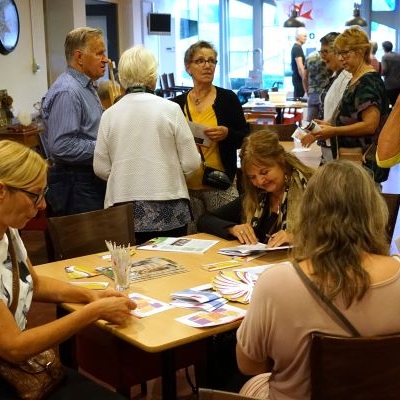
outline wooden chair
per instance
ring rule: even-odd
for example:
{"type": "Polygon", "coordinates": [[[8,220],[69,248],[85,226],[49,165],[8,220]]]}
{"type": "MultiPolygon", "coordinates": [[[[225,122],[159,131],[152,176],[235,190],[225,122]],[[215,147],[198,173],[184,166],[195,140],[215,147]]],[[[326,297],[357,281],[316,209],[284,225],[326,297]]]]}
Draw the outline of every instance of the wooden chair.
{"type": "Polygon", "coordinates": [[[203,388],[199,388],[198,391],[198,400],[250,400],[255,399],[252,397],[244,396],[237,393],[223,391],[203,388]]]}
{"type": "Polygon", "coordinates": [[[296,130],[297,126],[296,124],[276,124],[265,126],[251,123],[250,126],[250,132],[254,132],[254,131],[266,129],[266,130],[275,132],[278,136],[280,141],[293,141],[292,135],[295,130],[296,130]]]}
{"type": "Polygon", "coordinates": [[[310,355],[311,381],[311,400],[335,400],[339,399],[354,400],[392,400],[400,398],[400,334],[377,337],[339,337],[315,332],[312,336],[310,355]]]}
{"type": "Polygon", "coordinates": [[[129,203],[120,206],[83,213],[59,217],[55,217],[47,218],[47,222],[51,241],[54,249],[54,254],[55,260],[65,259],[108,250],[106,249],[105,240],[110,240],[119,244],[135,244],[133,213],[133,205],[129,203]]]}
{"type": "Polygon", "coordinates": [[[244,114],[247,122],[254,125],[272,125],[276,123],[276,119],[277,115],[275,112],[261,111],[245,111],[244,114]]]}
{"type": "Polygon", "coordinates": [[[387,204],[389,215],[387,228],[387,232],[389,240],[390,241],[392,240],[397,218],[400,205],[400,194],[381,193],[387,204]]]}

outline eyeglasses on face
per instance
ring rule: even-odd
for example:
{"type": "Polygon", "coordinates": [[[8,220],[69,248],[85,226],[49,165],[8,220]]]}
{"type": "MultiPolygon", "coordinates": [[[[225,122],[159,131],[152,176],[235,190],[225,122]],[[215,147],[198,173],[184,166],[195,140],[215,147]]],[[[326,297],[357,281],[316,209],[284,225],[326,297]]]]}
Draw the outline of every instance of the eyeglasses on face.
{"type": "Polygon", "coordinates": [[[210,64],[210,66],[215,66],[217,64],[217,60],[210,58],[212,59],[209,59],[199,58],[194,60],[191,62],[197,65],[197,66],[201,66],[201,67],[205,66],[206,63],[210,64]]]}
{"type": "Polygon", "coordinates": [[[322,56],[326,56],[334,50],[331,49],[324,49],[317,52],[322,56]]]}
{"type": "Polygon", "coordinates": [[[353,49],[351,49],[347,50],[335,51],[336,56],[341,57],[345,59],[347,59],[349,57],[349,53],[353,51],[353,49]]]}
{"type": "Polygon", "coordinates": [[[44,198],[46,194],[48,191],[48,186],[46,186],[42,192],[43,193],[35,193],[24,189],[11,186],[7,186],[13,190],[19,191],[24,193],[32,200],[35,207],[37,207],[41,202],[44,198]]]}

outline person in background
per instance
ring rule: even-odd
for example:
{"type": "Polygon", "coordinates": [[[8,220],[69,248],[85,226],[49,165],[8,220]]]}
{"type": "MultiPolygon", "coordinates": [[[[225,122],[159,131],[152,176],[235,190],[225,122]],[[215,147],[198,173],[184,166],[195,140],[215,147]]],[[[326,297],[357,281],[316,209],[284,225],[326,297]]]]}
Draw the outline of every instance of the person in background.
{"type": "Polygon", "coordinates": [[[199,168],[187,181],[188,185],[194,222],[188,231],[195,234],[197,220],[204,212],[212,210],[228,203],[238,196],[235,181],[237,166],[237,150],[241,147],[243,139],[249,131],[239,99],[233,91],[215,86],[213,82],[217,60],[217,52],[213,45],[206,41],[197,41],[186,50],[184,58],[185,69],[193,79],[193,88],[188,92],[171,99],[173,101],[179,104],[187,120],[204,126],[204,134],[210,139],[211,143],[210,147],[200,146],[207,166],[226,172],[232,183],[228,189],[224,190],[209,187],[202,184],[203,174],[203,167],[199,168]]]}
{"type": "Polygon", "coordinates": [[[377,42],[373,41],[370,41],[371,49],[370,57],[371,59],[371,64],[372,66],[378,74],[381,74],[381,63],[376,57],[376,53],[378,49],[378,45],[377,42]]]}
{"type": "Polygon", "coordinates": [[[99,177],[108,182],[104,204],[105,208],[128,202],[133,202],[136,243],[140,244],[157,236],[177,237],[187,235],[187,226],[191,219],[189,204],[189,196],[185,178],[198,169],[201,161],[192,133],[178,105],[154,94],[157,78],[157,62],[153,54],[142,46],[134,46],[123,53],[119,62],[119,79],[126,93],[121,99],[110,108],[106,110],[101,118],[94,156],[94,171],[99,177]]]}
{"type": "Polygon", "coordinates": [[[75,29],[68,33],[64,44],[66,60],[68,65],[66,71],[57,78],[43,99],[41,112],[45,128],[46,148],[53,165],[49,174],[49,190],[47,198],[51,208],[51,215],[60,216],[96,210],[103,208],[105,189],[105,183],[100,179],[96,177],[93,171],[93,157],[99,123],[103,110],[101,102],[93,83],[104,75],[109,60],[106,55],[106,48],[101,30],[87,27],[75,29]]]}
{"type": "MultiPolygon", "coordinates": [[[[102,290],[90,290],[48,277],[37,274],[31,264],[19,233],[30,219],[34,218],[38,211],[46,208],[45,196],[47,188],[47,178],[48,166],[38,153],[16,142],[4,140],[0,142],[0,276],[2,284],[0,290],[0,317],[2,329],[0,329],[0,352],[1,358],[12,363],[22,362],[43,351],[56,346],[90,324],[100,319],[115,325],[124,326],[132,317],[131,311],[137,306],[127,296],[112,289],[102,290]],[[29,312],[32,301],[51,303],[81,303],[86,305],[76,311],[49,323],[26,329],[29,312]],[[19,296],[14,316],[9,309],[13,301],[13,276],[15,268],[19,268],[19,296]],[[11,256],[14,248],[15,257],[11,256]]],[[[123,400],[121,396],[97,384],[75,371],[65,368],[67,377],[47,399],[51,400],[90,398],[101,400],[123,400]]],[[[14,388],[0,378],[0,391],[2,400],[13,400],[17,398],[14,388]]]]}
{"type": "MultiPolygon", "coordinates": [[[[321,46],[320,50],[321,58],[325,63],[328,70],[332,72],[332,74],[327,85],[323,88],[321,95],[321,105],[318,119],[332,123],[332,119],[345,90],[352,75],[347,71],[343,69],[342,63],[336,55],[333,46],[334,40],[341,34],[337,32],[330,32],[320,39],[321,46]]],[[[321,139],[316,142],[321,148],[321,164],[322,164],[333,159],[331,148],[331,142],[329,138],[325,140],[321,139]]],[[[308,134],[301,139],[301,141],[303,146],[307,147],[317,140],[313,134],[308,134]]]]}
{"type": "Polygon", "coordinates": [[[292,80],[294,90],[293,95],[294,99],[298,99],[302,98],[305,94],[305,89],[303,85],[304,78],[305,74],[305,57],[304,52],[302,46],[306,42],[307,38],[307,33],[305,28],[296,28],[296,38],[291,50],[291,58],[292,80]]]}
{"type": "Polygon", "coordinates": [[[306,60],[305,65],[303,84],[305,91],[308,95],[307,104],[307,121],[310,121],[318,117],[320,109],[321,103],[320,95],[323,90],[329,81],[330,73],[326,65],[319,52],[315,51],[308,56],[306,60]]]}
{"type": "MultiPolygon", "coordinates": [[[[398,256],[390,257],[386,231],[388,212],[386,204],[368,173],[365,169],[347,160],[334,160],[320,167],[310,179],[300,204],[293,232],[293,255],[300,268],[318,288],[344,315],[364,337],[395,334],[400,331],[400,321],[397,317],[400,311],[400,260],[398,256]]],[[[285,399],[310,400],[310,366],[309,355],[312,331],[341,336],[350,336],[348,332],[337,319],[328,314],[321,300],[317,300],[300,278],[291,262],[277,263],[265,270],[256,283],[247,313],[237,332],[237,360],[240,371],[248,375],[256,375],[242,386],[241,394],[261,399],[281,400],[285,399]]]]}
{"type": "Polygon", "coordinates": [[[116,91],[119,93],[113,101],[112,102],[111,90],[110,86],[114,83],[110,80],[101,80],[98,85],[97,88],[97,92],[99,96],[101,102],[104,109],[111,107],[115,101],[116,100],[118,100],[121,95],[120,90],[120,86],[116,81],[114,84],[116,88],[116,91]]]}
{"type": "Polygon", "coordinates": [[[280,143],[277,134],[266,129],[254,132],[245,138],[240,153],[244,192],[240,197],[218,209],[209,212],[200,217],[198,224],[198,231],[209,233],[227,239],[237,239],[241,243],[246,244],[267,243],[271,248],[292,242],[292,230],[298,204],[302,196],[308,180],[315,170],[305,165],[291,153],[285,151],[280,143]]]}
{"type": "Polygon", "coordinates": [[[388,168],[400,163],[400,131],[399,127],[400,113],[400,97],[398,97],[393,109],[392,109],[386,122],[382,129],[378,139],[376,156],[378,165],[384,168],[388,168]]]}
{"type": "Polygon", "coordinates": [[[376,141],[389,113],[389,104],[384,85],[379,75],[370,64],[370,45],[368,35],[359,27],[352,27],[347,29],[336,38],[334,42],[335,51],[344,69],[353,74],[331,121],[318,120],[321,130],[313,134],[317,140],[322,139],[331,139],[332,146],[331,150],[334,158],[342,156],[343,151],[350,151],[354,160],[362,164],[362,154],[376,141]]]}
{"type": "Polygon", "coordinates": [[[393,107],[396,102],[397,98],[400,93],[400,54],[393,51],[393,44],[389,41],[385,41],[381,44],[384,51],[384,55],[382,56],[381,63],[382,69],[381,73],[384,78],[384,83],[390,103],[393,107]]]}

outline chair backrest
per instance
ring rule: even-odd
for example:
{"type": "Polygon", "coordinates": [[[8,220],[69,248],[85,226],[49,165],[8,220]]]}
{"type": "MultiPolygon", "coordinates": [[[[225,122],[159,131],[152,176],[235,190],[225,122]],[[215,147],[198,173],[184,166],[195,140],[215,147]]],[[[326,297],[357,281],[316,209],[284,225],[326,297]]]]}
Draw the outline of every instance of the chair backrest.
{"type": "Polygon", "coordinates": [[[292,135],[298,126],[294,123],[292,124],[274,124],[266,126],[259,125],[255,124],[250,124],[250,131],[252,132],[256,130],[260,130],[264,129],[275,132],[278,136],[280,141],[293,141],[292,135]]]}
{"type": "Polygon", "coordinates": [[[312,336],[310,355],[311,381],[311,400],[335,400],[339,399],[354,400],[400,399],[400,334],[376,337],[340,337],[314,332],[312,336]]]}
{"type": "Polygon", "coordinates": [[[126,244],[134,245],[135,241],[133,215],[133,206],[130,202],[123,205],[89,212],[58,217],[52,217],[47,219],[49,234],[54,250],[54,258],[58,260],[81,256],[107,250],[104,240],[109,240],[118,244],[126,244]]]}
{"type": "Polygon", "coordinates": [[[161,76],[162,89],[164,90],[168,90],[170,86],[168,80],[167,74],[165,73],[164,72],[161,76]]]}
{"type": "Polygon", "coordinates": [[[391,242],[393,235],[397,219],[399,209],[400,205],[400,194],[396,194],[382,193],[382,195],[385,200],[386,201],[389,213],[388,223],[387,228],[387,233],[391,242]]]}
{"type": "Polygon", "coordinates": [[[167,75],[169,87],[174,87],[175,85],[174,73],[172,71],[171,73],[167,73],[169,74],[167,75]]]}
{"type": "Polygon", "coordinates": [[[199,388],[198,391],[198,400],[253,400],[254,398],[252,397],[244,396],[237,393],[223,391],[204,388],[199,388]]]}

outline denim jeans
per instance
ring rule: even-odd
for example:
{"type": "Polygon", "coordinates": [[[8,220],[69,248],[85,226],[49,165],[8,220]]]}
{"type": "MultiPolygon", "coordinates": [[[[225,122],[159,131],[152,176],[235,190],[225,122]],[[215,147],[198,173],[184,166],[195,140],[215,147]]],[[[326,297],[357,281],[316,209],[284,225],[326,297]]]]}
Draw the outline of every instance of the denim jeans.
{"type": "Polygon", "coordinates": [[[102,180],[95,175],[91,166],[75,166],[55,165],[50,169],[49,176],[49,190],[47,194],[46,201],[49,203],[51,216],[60,216],[86,212],[104,208],[104,201],[106,186],[106,182],[102,180]]]}

